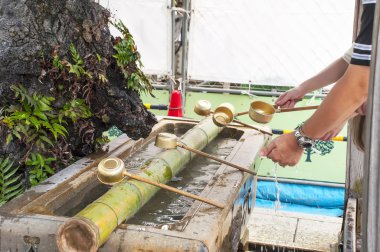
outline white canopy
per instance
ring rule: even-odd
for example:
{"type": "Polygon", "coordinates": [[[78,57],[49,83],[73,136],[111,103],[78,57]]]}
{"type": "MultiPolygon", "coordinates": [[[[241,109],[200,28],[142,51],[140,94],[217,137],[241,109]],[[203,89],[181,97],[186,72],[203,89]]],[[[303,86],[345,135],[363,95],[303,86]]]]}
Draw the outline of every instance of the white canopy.
{"type": "Polygon", "coordinates": [[[223,82],[294,86],[316,73],[340,56],[350,47],[352,39],[353,22],[355,1],[341,0],[219,0],[192,0],[192,8],[193,12],[191,16],[189,50],[189,63],[188,74],[190,79],[223,82]]]}

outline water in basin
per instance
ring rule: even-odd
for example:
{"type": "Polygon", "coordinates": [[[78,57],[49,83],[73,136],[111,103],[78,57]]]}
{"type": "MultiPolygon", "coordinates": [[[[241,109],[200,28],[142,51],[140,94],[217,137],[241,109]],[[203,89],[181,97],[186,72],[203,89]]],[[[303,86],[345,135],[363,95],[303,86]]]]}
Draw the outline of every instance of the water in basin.
{"type": "MultiPolygon", "coordinates": [[[[127,221],[128,224],[134,224],[152,226],[174,223],[182,219],[192,205],[194,200],[165,190],[160,190],[135,216],[127,221]]],[[[194,194],[199,195],[217,171],[220,165],[218,162],[200,156],[196,156],[193,160],[188,163],[183,169],[168,185],[181,189],[194,194]]],[[[204,148],[203,151],[223,159],[227,157],[232,150],[238,140],[234,138],[222,134],[204,148]]]]}

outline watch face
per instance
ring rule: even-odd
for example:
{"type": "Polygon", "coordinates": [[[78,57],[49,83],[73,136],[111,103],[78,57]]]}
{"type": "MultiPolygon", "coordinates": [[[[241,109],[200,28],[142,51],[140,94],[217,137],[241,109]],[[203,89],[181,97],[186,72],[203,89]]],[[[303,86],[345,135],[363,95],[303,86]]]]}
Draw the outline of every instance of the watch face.
{"type": "Polygon", "coordinates": [[[304,148],[311,148],[312,146],[312,144],[308,142],[304,142],[303,145],[304,148]]]}
{"type": "Polygon", "coordinates": [[[311,139],[302,135],[297,128],[294,133],[296,140],[298,144],[301,148],[306,148],[306,149],[310,148],[314,145],[314,141],[311,139]]]}

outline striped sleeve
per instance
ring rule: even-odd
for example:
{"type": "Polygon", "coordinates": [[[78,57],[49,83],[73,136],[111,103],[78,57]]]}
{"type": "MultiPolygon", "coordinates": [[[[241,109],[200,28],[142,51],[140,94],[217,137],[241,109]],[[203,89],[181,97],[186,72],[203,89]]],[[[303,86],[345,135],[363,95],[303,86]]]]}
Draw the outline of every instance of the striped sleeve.
{"type": "Polygon", "coordinates": [[[362,0],[363,7],[363,11],[362,13],[360,31],[358,37],[357,37],[353,46],[353,50],[350,64],[358,65],[369,66],[371,61],[372,39],[372,35],[374,16],[376,0],[362,0]]]}
{"type": "Polygon", "coordinates": [[[352,44],[352,46],[346,51],[342,57],[344,61],[348,64],[350,64],[351,60],[351,56],[353,51],[353,48],[354,44],[352,44]]]}

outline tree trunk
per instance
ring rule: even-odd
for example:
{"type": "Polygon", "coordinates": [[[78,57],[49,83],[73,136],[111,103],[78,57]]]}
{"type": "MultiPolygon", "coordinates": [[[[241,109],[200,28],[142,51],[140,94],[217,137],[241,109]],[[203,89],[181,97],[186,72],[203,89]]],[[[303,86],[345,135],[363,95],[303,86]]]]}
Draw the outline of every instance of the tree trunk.
{"type": "MultiPolygon", "coordinates": [[[[110,35],[108,24],[110,13],[98,4],[89,0],[0,0],[0,108],[6,109],[20,102],[10,87],[15,84],[20,84],[26,88],[30,94],[35,93],[56,98],[52,103],[52,110],[58,111],[74,98],[85,100],[91,112],[92,116],[72,121],[66,118],[68,132],[66,136],[57,139],[53,149],[45,152],[54,153],[56,157],[60,159],[59,153],[71,153],[79,156],[86,155],[94,151],[97,138],[111,126],[115,125],[133,139],[137,139],[148,135],[156,121],[154,115],[147,111],[143,105],[138,92],[127,88],[127,81],[124,73],[120,70],[114,57],[116,52],[113,46],[118,42],[110,35]],[[73,56],[70,52],[71,42],[84,62],[83,67],[92,74],[91,78],[83,75],[78,79],[73,72],[69,72],[69,63],[73,64],[73,56]],[[58,72],[53,62],[54,56],[58,57],[64,65],[62,72],[58,72]],[[100,81],[103,74],[107,81],[100,81]]],[[[8,144],[4,143],[10,131],[0,119],[0,156],[10,156],[14,159],[25,159],[29,151],[36,151],[36,145],[27,144],[25,139],[16,139],[8,144]]],[[[132,72],[136,70],[136,63],[133,68],[128,68],[132,72]]]]}

